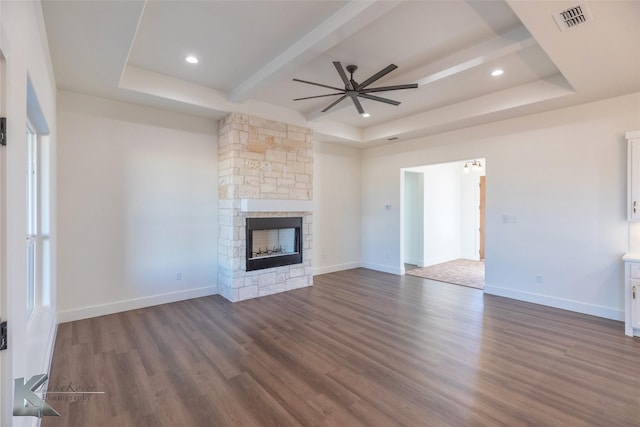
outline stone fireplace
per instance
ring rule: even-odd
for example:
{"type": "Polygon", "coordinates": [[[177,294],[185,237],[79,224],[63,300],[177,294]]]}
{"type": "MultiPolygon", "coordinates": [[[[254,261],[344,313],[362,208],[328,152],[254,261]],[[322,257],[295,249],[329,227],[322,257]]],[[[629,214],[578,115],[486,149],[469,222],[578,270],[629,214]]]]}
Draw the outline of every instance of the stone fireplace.
{"type": "Polygon", "coordinates": [[[312,265],[311,260],[312,238],[313,135],[310,129],[236,113],[232,113],[219,122],[219,222],[218,245],[218,292],[230,301],[238,301],[312,285],[312,265]]]}

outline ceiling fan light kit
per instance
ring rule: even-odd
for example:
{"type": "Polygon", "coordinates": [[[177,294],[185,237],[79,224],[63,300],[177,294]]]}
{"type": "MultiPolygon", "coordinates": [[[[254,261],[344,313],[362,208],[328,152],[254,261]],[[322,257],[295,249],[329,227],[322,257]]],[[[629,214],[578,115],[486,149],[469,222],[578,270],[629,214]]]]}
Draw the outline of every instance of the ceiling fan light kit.
{"type": "Polygon", "coordinates": [[[371,76],[361,83],[356,82],[353,77],[354,74],[357,69],[357,65],[347,65],[346,70],[339,61],[334,61],[333,64],[344,84],[344,89],[336,87],[294,78],[293,81],[323,87],[337,91],[338,92],[328,94],[299,98],[293,100],[297,101],[325,97],[336,96],[340,97],[334,101],[322,110],[323,113],[328,111],[346,98],[350,98],[359,114],[364,118],[371,116],[365,112],[358,98],[368,99],[396,106],[401,102],[381,97],[371,94],[377,92],[407,89],[414,89],[418,87],[418,83],[406,84],[371,88],[368,86],[397,68],[396,64],[391,64],[371,76]],[[348,78],[346,72],[350,74],[348,78]]]}

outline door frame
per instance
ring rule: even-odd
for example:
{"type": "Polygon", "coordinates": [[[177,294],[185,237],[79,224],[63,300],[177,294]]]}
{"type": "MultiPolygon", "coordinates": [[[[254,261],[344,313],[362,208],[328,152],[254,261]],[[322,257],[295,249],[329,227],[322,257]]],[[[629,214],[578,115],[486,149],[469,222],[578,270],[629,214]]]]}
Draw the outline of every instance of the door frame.
{"type": "Polygon", "coordinates": [[[479,191],[479,254],[480,260],[485,260],[485,244],[486,222],[486,176],[480,176],[479,191]]]}
{"type": "MultiPolygon", "coordinates": [[[[474,196],[474,202],[478,208],[478,214],[475,221],[477,233],[475,239],[476,253],[479,260],[484,261],[486,257],[486,180],[487,161],[485,156],[474,157],[481,162],[483,169],[479,178],[481,185],[478,186],[474,196]]],[[[464,164],[470,160],[466,159],[462,160],[446,161],[435,163],[409,167],[404,167],[400,168],[400,200],[399,231],[400,238],[399,251],[399,259],[400,263],[399,267],[400,275],[406,274],[405,265],[405,210],[406,206],[405,193],[405,176],[406,172],[420,172],[420,169],[443,164],[456,163],[464,164]]]]}

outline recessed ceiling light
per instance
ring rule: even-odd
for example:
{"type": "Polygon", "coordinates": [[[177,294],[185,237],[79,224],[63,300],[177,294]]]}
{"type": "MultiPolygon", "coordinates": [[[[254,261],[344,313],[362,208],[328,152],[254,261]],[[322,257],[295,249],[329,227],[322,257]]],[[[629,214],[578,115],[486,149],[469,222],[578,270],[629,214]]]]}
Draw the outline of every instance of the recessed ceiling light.
{"type": "Polygon", "coordinates": [[[363,118],[367,118],[370,117],[370,114],[365,112],[366,113],[362,113],[361,115],[363,118]]]}
{"type": "Polygon", "coordinates": [[[195,64],[199,62],[197,57],[193,56],[187,56],[185,59],[188,63],[195,64]]]}
{"type": "Polygon", "coordinates": [[[504,72],[502,69],[496,69],[491,72],[491,76],[495,77],[500,76],[505,73],[504,72]]]}

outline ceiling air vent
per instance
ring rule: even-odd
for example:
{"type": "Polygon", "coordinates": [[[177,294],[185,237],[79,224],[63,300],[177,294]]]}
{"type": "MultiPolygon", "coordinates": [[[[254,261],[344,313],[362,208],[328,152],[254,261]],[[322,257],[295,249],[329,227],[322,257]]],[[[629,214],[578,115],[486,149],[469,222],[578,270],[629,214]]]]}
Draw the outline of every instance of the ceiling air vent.
{"type": "Polygon", "coordinates": [[[553,15],[556,22],[561,31],[564,31],[572,28],[578,25],[591,21],[592,19],[591,15],[586,3],[583,3],[564,10],[558,13],[553,15]]]}

